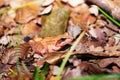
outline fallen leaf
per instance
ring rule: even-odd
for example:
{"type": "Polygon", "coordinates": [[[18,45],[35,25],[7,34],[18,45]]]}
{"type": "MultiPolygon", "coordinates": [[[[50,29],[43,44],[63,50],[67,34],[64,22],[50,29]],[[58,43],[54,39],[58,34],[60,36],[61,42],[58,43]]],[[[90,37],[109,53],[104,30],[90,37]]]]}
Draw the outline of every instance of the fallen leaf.
{"type": "Polygon", "coordinates": [[[70,26],[68,28],[68,33],[75,39],[78,35],[79,34],[80,34],[82,29],[78,26],[74,25],[70,26]]]}
{"type": "Polygon", "coordinates": [[[96,62],[98,63],[100,67],[104,68],[113,63],[120,67],[120,58],[119,57],[117,58],[108,58],[102,59],[96,62]]]}
{"type": "Polygon", "coordinates": [[[74,7],[71,13],[71,18],[73,23],[78,25],[83,29],[87,31],[88,31],[88,26],[85,26],[89,24],[87,23],[91,24],[95,22],[96,20],[96,18],[90,14],[88,5],[84,4],[81,5],[77,7],[79,8],[76,7],[74,10],[74,7]]]}
{"type": "Polygon", "coordinates": [[[67,2],[69,1],[67,0],[60,0],[66,3],[67,2]]]}
{"type": "Polygon", "coordinates": [[[51,12],[52,8],[52,5],[50,5],[44,9],[39,15],[47,14],[51,12]]]}
{"type": "Polygon", "coordinates": [[[1,36],[0,43],[0,44],[5,45],[7,45],[10,41],[10,37],[8,36],[3,36],[2,38],[1,36]]]}
{"type": "Polygon", "coordinates": [[[72,78],[79,78],[86,75],[86,76],[89,75],[94,75],[98,74],[111,73],[109,72],[108,71],[101,68],[97,65],[92,63],[84,62],[83,62],[79,63],[80,64],[76,67],[72,68],[70,67],[66,69],[68,70],[65,70],[64,74],[62,76],[62,80],[68,80],[72,78]]]}
{"type": "Polygon", "coordinates": [[[46,57],[43,59],[39,61],[34,63],[33,65],[36,66],[40,66],[44,65],[45,61],[46,62],[50,64],[54,64],[57,63],[59,59],[63,58],[65,54],[65,52],[60,52],[62,53],[55,54],[51,54],[46,57]]]}
{"type": "Polygon", "coordinates": [[[11,0],[9,1],[8,1],[11,8],[14,8],[19,6],[25,3],[26,1],[27,0],[21,1],[22,0],[17,0],[13,1],[15,0],[11,0]]]}
{"type": "Polygon", "coordinates": [[[16,22],[15,22],[13,17],[12,17],[8,14],[3,14],[1,17],[0,21],[3,23],[1,24],[7,28],[10,28],[14,26],[16,26],[16,22]]]}
{"type": "Polygon", "coordinates": [[[10,40],[10,42],[8,46],[8,47],[12,46],[16,46],[19,42],[19,44],[23,44],[24,42],[23,37],[24,39],[24,37],[20,35],[20,39],[18,36],[19,35],[12,35],[14,36],[9,36],[10,40]]]}
{"type": "Polygon", "coordinates": [[[36,18],[39,13],[38,3],[37,5],[37,3],[26,7],[21,8],[16,10],[16,16],[15,20],[20,23],[26,23],[35,18],[35,16],[36,18]]]}
{"type": "Polygon", "coordinates": [[[56,35],[62,34],[66,31],[68,19],[69,18],[70,10],[66,8],[59,8],[55,10],[54,10],[48,15],[46,15],[42,16],[42,28],[40,33],[41,37],[54,36],[58,36],[56,35]]]}
{"type": "Polygon", "coordinates": [[[77,78],[82,76],[80,67],[76,67],[72,69],[71,68],[67,68],[67,71],[66,69],[63,76],[62,74],[62,80],[70,80],[72,78],[77,78]]]}
{"type": "Polygon", "coordinates": [[[32,22],[29,22],[25,24],[22,26],[21,27],[21,31],[23,36],[27,36],[32,35],[39,34],[40,30],[39,25],[38,27],[34,21],[30,21],[32,22]]]}
{"type": "Polygon", "coordinates": [[[116,34],[115,36],[114,34],[115,44],[115,45],[119,45],[120,43],[120,34],[116,34]]]}
{"type": "Polygon", "coordinates": [[[71,0],[68,0],[68,5],[69,3],[72,7],[76,7],[81,4],[84,3],[84,0],[73,0],[75,1],[71,0]]]}
{"type": "Polygon", "coordinates": [[[0,26],[0,35],[1,37],[4,33],[4,29],[3,26],[0,26]]]}
{"type": "Polygon", "coordinates": [[[4,3],[4,0],[0,0],[0,5],[1,7],[4,3]]]}
{"type": "Polygon", "coordinates": [[[89,32],[92,37],[97,38],[96,30],[94,28],[90,28],[89,32]]]}
{"type": "Polygon", "coordinates": [[[117,46],[109,46],[111,47],[106,46],[105,49],[105,53],[110,55],[110,56],[114,55],[119,56],[120,52],[120,46],[119,45],[117,46]]]}
{"type": "Polygon", "coordinates": [[[120,73],[120,69],[116,66],[112,66],[113,71],[117,73],[120,73]]]}
{"type": "Polygon", "coordinates": [[[103,68],[101,68],[97,65],[92,63],[84,62],[80,63],[78,66],[80,67],[82,75],[83,74],[84,75],[91,74],[89,75],[96,74],[101,74],[105,72],[101,69],[103,68]]]}
{"type": "Polygon", "coordinates": [[[99,13],[97,6],[96,5],[92,5],[89,9],[90,13],[96,15],[94,16],[98,16],[98,11],[99,13]]]}
{"type": "Polygon", "coordinates": [[[44,3],[43,1],[42,6],[47,6],[53,3],[55,1],[53,0],[44,0],[44,3]]]}
{"type": "Polygon", "coordinates": [[[18,59],[21,58],[25,58],[27,55],[30,47],[29,44],[25,43],[26,44],[22,44],[17,47],[12,48],[8,49],[5,50],[1,58],[2,63],[5,64],[9,63],[10,64],[15,64],[18,59]]]}

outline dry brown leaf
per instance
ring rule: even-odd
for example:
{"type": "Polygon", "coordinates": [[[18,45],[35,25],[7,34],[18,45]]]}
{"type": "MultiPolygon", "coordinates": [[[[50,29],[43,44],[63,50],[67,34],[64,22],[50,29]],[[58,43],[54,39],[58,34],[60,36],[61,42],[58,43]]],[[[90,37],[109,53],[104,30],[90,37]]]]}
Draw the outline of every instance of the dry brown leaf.
{"type": "Polygon", "coordinates": [[[14,36],[9,36],[10,39],[9,46],[16,46],[18,44],[16,43],[23,44],[24,42],[23,37],[24,39],[24,37],[20,35],[20,37],[17,36],[19,35],[12,35],[14,36]]]}
{"type": "Polygon", "coordinates": [[[26,44],[22,44],[17,47],[12,48],[8,49],[6,49],[1,58],[1,60],[3,64],[8,64],[6,63],[12,64],[16,63],[17,59],[21,58],[25,58],[28,53],[30,47],[29,44],[25,43],[26,44]]]}
{"type": "Polygon", "coordinates": [[[18,34],[19,30],[20,32],[19,27],[13,27],[8,30],[5,30],[5,34],[7,35],[11,35],[18,34]]]}
{"type": "Polygon", "coordinates": [[[67,68],[62,76],[62,80],[70,80],[72,78],[79,78],[86,75],[91,75],[102,74],[107,73],[107,70],[104,70],[101,68],[96,64],[86,62],[83,62],[79,63],[80,64],[76,67],[74,67],[70,68],[72,67],[67,68]]]}
{"type": "Polygon", "coordinates": [[[72,25],[68,27],[68,33],[75,39],[78,35],[79,34],[80,34],[82,30],[79,26],[76,25],[72,25]]]}
{"type": "Polygon", "coordinates": [[[39,15],[47,14],[51,12],[52,8],[52,5],[50,5],[44,9],[39,15]]]}
{"type": "MultiPolygon", "coordinates": [[[[93,2],[91,3],[95,4],[100,7],[104,9],[111,15],[113,15],[111,16],[119,21],[120,21],[120,6],[111,0],[85,0],[88,2],[93,2]]],[[[118,0],[118,1],[119,1],[120,0],[118,0]]]]}
{"type": "Polygon", "coordinates": [[[89,31],[92,36],[93,37],[98,40],[101,44],[105,44],[106,43],[108,39],[107,34],[103,31],[105,30],[98,27],[94,29],[93,28],[90,30],[89,31]]]}
{"type": "Polygon", "coordinates": [[[7,45],[10,41],[10,36],[2,36],[0,40],[0,44],[5,45],[7,45]]]}
{"type": "Polygon", "coordinates": [[[111,47],[107,46],[105,47],[105,51],[106,49],[105,53],[111,56],[113,55],[118,56],[119,56],[120,52],[120,46],[119,45],[117,46],[109,46],[111,47]]]}
{"type": "Polygon", "coordinates": [[[36,66],[40,66],[44,65],[45,61],[46,62],[50,64],[55,64],[57,61],[65,56],[65,52],[59,52],[61,53],[51,54],[49,55],[43,59],[39,61],[34,63],[33,65],[36,66]]]}
{"type": "Polygon", "coordinates": [[[32,22],[27,23],[22,26],[21,31],[23,36],[27,36],[31,34],[38,34],[40,29],[36,24],[34,21],[30,21],[32,22]]]}
{"type": "Polygon", "coordinates": [[[67,70],[65,70],[65,72],[63,76],[62,75],[62,80],[70,80],[72,78],[78,78],[79,77],[80,78],[82,76],[81,71],[82,70],[78,67],[76,67],[72,69],[71,68],[67,68],[67,70]]]}
{"type": "Polygon", "coordinates": [[[82,29],[87,30],[89,29],[85,26],[88,24],[89,21],[89,24],[94,23],[96,20],[96,18],[90,14],[88,5],[84,4],[80,5],[82,6],[77,6],[79,7],[74,9],[74,7],[72,11],[73,11],[71,14],[71,18],[74,24],[78,24],[82,29]]]}
{"type": "Polygon", "coordinates": [[[100,67],[104,68],[113,63],[120,67],[120,57],[116,58],[108,58],[102,59],[96,62],[98,63],[100,67]]]}
{"type": "Polygon", "coordinates": [[[17,22],[22,23],[26,23],[35,18],[38,14],[39,13],[38,4],[37,3],[23,8],[17,9],[16,14],[16,18],[15,18],[17,22]]]}
{"type": "Polygon", "coordinates": [[[97,64],[85,62],[81,62],[78,66],[80,67],[81,71],[82,74],[85,75],[90,74],[88,75],[97,74],[101,74],[105,72],[101,69],[103,68],[100,68],[97,64]]]}
{"type": "Polygon", "coordinates": [[[0,5],[1,7],[4,3],[4,0],[0,0],[0,5]]]}
{"type": "Polygon", "coordinates": [[[0,35],[1,37],[4,33],[4,29],[3,26],[0,26],[0,35]]]}
{"type": "Polygon", "coordinates": [[[117,73],[120,73],[120,71],[119,67],[115,66],[112,66],[113,71],[117,73]]]}
{"type": "Polygon", "coordinates": [[[3,26],[7,27],[8,28],[12,28],[10,27],[16,26],[16,22],[15,22],[13,17],[12,17],[8,14],[3,14],[1,18],[0,19],[1,22],[3,26]]]}

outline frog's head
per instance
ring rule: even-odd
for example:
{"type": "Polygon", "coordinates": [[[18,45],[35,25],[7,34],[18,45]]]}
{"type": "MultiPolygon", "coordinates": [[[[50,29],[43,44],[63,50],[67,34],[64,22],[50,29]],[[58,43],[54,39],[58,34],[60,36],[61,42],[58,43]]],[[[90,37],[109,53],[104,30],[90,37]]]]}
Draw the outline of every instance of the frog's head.
{"type": "Polygon", "coordinates": [[[58,41],[57,41],[55,46],[57,47],[61,47],[67,44],[70,44],[71,43],[73,39],[68,33],[64,33],[64,35],[60,35],[60,37],[58,41]]]}

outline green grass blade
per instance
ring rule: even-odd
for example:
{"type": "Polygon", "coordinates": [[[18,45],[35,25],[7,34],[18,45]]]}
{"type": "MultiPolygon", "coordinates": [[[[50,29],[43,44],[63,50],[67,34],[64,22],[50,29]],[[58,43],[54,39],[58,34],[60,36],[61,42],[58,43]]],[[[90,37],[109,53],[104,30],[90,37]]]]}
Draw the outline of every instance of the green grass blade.
{"type": "Polygon", "coordinates": [[[80,78],[70,79],[71,80],[120,80],[120,74],[111,74],[107,75],[103,74],[102,75],[98,75],[86,76],[80,78]]]}
{"type": "Polygon", "coordinates": [[[30,74],[30,71],[29,70],[23,61],[22,60],[22,64],[21,62],[22,66],[27,74],[30,74]]]}
{"type": "Polygon", "coordinates": [[[17,74],[14,70],[13,71],[10,67],[9,70],[14,76],[15,78],[17,75],[17,74]]]}
{"type": "Polygon", "coordinates": [[[98,6],[98,10],[110,20],[119,27],[120,27],[120,22],[119,22],[109,15],[102,9],[99,7],[98,6]]]}
{"type": "Polygon", "coordinates": [[[40,72],[40,71],[39,67],[35,67],[35,69],[32,80],[39,80],[40,72]]]}
{"type": "Polygon", "coordinates": [[[47,73],[48,73],[49,69],[49,65],[50,64],[46,63],[41,72],[39,80],[44,80],[47,73]]]}
{"type": "Polygon", "coordinates": [[[64,58],[59,70],[58,74],[56,78],[56,80],[60,80],[60,76],[64,68],[66,63],[67,63],[67,61],[69,58],[71,54],[75,48],[76,46],[83,37],[85,33],[85,32],[84,30],[73,44],[70,49],[67,53],[65,58],[64,58]]]}
{"type": "Polygon", "coordinates": [[[31,80],[45,80],[45,77],[49,70],[49,65],[50,64],[46,63],[41,72],[40,74],[40,70],[39,67],[35,67],[35,70],[33,75],[33,79],[31,80]]]}

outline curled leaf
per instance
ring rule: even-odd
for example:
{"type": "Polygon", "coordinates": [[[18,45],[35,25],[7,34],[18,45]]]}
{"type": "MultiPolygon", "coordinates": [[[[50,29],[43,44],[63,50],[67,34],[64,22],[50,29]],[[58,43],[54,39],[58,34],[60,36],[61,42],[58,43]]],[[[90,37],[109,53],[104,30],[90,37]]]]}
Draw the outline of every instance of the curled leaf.
{"type": "Polygon", "coordinates": [[[41,15],[50,13],[50,12],[52,9],[52,5],[51,5],[47,7],[39,14],[41,15]]]}
{"type": "Polygon", "coordinates": [[[29,6],[18,9],[17,8],[16,14],[16,18],[15,18],[17,22],[22,23],[26,23],[35,18],[38,14],[39,13],[38,6],[37,4],[33,4],[35,5],[30,6],[32,5],[29,6]]]}
{"type": "Polygon", "coordinates": [[[30,48],[29,44],[25,43],[23,44],[22,44],[17,47],[6,49],[1,58],[1,60],[3,64],[8,64],[6,63],[12,64],[16,63],[17,59],[20,58],[24,58],[28,53],[29,48],[30,48]]]}

